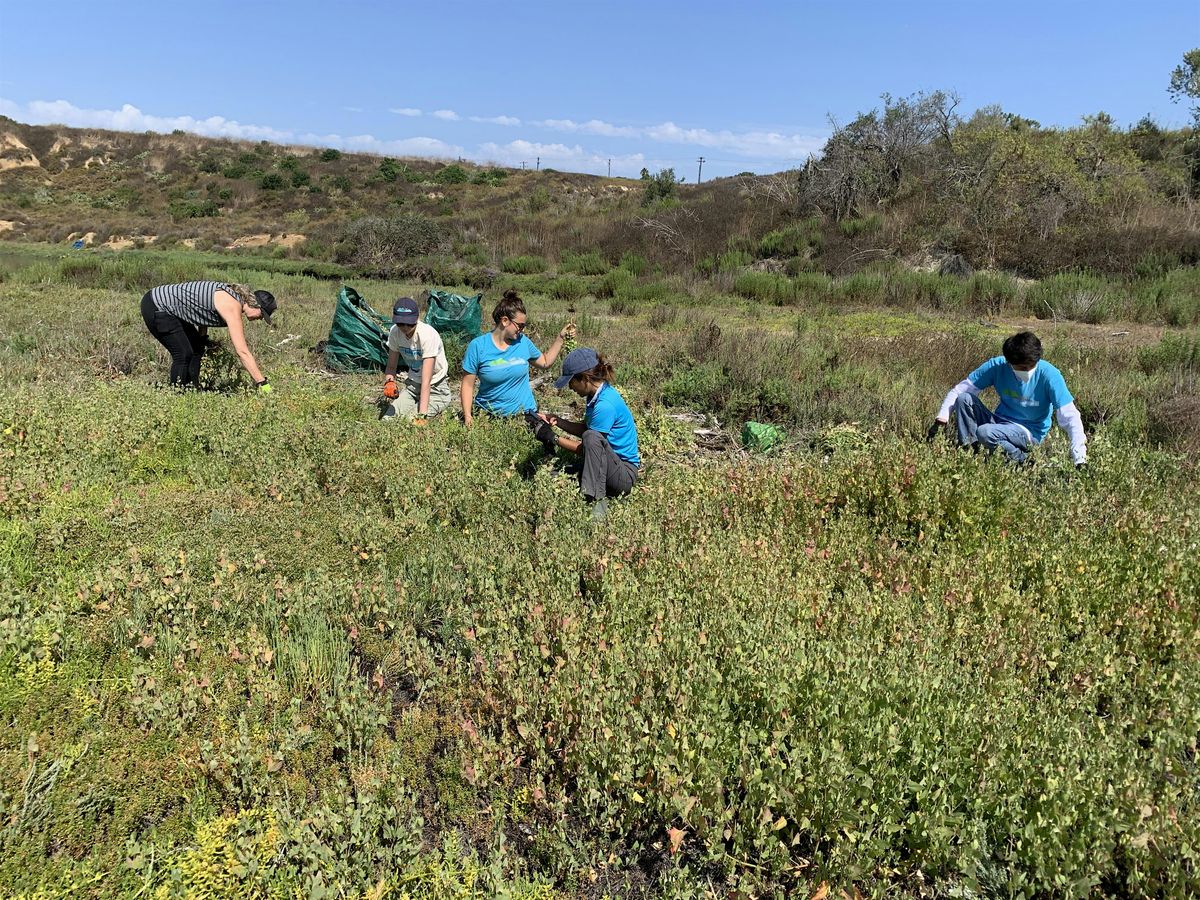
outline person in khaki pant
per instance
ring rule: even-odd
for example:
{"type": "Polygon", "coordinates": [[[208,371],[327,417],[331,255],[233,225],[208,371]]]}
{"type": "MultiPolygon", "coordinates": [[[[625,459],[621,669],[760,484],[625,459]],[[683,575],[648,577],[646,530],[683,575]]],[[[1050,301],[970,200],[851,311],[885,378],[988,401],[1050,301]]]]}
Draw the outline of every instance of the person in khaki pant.
{"type": "Polygon", "coordinates": [[[397,300],[393,310],[393,326],[388,337],[389,356],[386,368],[384,393],[392,402],[384,412],[383,418],[411,420],[416,424],[423,424],[427,417],[437,415],[449,405],[451,397],[448,381],[448,366],[442,338],[431,325],[419,321],[419,312],[416,302],[411,298],[405,297],[397,300]],[[396,370],[402,356],[409,371],[403,385],[396,383],[396,370]]]}

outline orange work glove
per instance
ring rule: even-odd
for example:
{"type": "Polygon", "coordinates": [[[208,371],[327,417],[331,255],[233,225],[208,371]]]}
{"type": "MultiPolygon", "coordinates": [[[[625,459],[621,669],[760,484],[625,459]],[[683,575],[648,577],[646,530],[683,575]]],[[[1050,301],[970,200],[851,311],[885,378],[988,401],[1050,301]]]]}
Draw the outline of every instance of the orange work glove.
{"type": "Polygon", "coordinates": [[[390,380],[385,382],[383,393],[386,398],[392,400],[396,399],[399,394],[399,387],[395,380],[390,380]]]}

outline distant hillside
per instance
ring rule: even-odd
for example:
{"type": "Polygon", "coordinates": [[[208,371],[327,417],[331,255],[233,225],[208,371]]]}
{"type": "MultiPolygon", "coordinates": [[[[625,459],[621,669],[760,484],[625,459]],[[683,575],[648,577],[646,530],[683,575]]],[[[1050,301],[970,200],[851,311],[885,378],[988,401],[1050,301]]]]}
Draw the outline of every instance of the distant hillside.
{"type": "Polygon", "coordinates": [[[449,267],[464,280],[488,271],[545,272],[602,269],[633,253],[665,272],[706,278],[747,268],[792,275],[814,271],[842,275],[889,258],[928,268],[960,253],[963,265],[1005,268],[1034,277],[1080,266],[1126,275],[1149,256],[1165,267],[1196,262],[1200,246],[1186,160],[1176,159],[1185,134],[1111,127],[1054,131],[1012,116],[959,121],[944,113],[940,129],[909,127],[904,145],[886,132],[907,114],[919,119],[923,107],[901,100],[878,118],[863,117],[833,135],[822,158],[800,171],[770,176],[745,175],[692,185],[678,183],[671,172],[647,173],[641,180],[486,167],[452,161],[390,158],[332,150],[205,138],[179,132],[167,135],[25,125],[0,116],[0,238],[123,248],[185,246],[342,263],[366,273],[433,275],[449,267]]]}

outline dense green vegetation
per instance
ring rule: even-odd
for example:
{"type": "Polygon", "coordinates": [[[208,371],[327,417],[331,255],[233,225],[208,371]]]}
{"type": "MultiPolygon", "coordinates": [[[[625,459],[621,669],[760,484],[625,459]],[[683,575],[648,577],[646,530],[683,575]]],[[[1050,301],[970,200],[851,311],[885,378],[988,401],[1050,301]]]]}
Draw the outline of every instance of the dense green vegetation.
{"type": "MultiPolygon", "coordinates": [[[[1090,282],[939,276],[877,270],[848,277],[767,275],[799,286],[776,295],[744,283],[664,277],[641,257],[573,256],[568,274],[514,257],[494,283],[524,291],[535,341],[574,317],[581,341],[611,352],[641,429],[647,477],[599,526],[524,430],[494,423],[467,431],[447,417],[422,432],[375,421],[376,378],[327,376],[309,350],[325,334],[338,284],[294,261],[154,251],[113,254],[8,247],[0,294],[0,679],[0,884],[17,896],[595,897],[812,895],[824,884],[870,896],[1185,896],[1200,891],[1198,480],[1200,335],[1139,314],[1130,292],[1106,314],[1155,324],[1094,327],[1061,313],[1090,282]],[[1041,304],[1057,314],[1034,324],[1075,393],[1091,434],[1091,472],[1077,476],[1056,432],[1036,468],[1020,471],[918,439],[943,392],[1041,304]],[[203,275],[248,281],[280,296],[279,330],[251,329],[251,342],[277,390],[268,398],[241,391],[226,353],[205,370],[226,391],[182,396],[156,387],[164,360],[141,324],[135,299],[156,282],[203,275]],[[678,411],[786,424],[788,445],[769,457],[699,450],[678,411]]],[[[376,307],[437,282],[354,282],[376,307]]],[[[1147,271],[1131,284],[1180,279],[1195,303],[1190,271],[1147,271]]],[[[770,247],[807,242],[808,228],[768,241],[770,247]]],[[[561,409],[570,401],[541,388],[541,401],[561,409]]]]}

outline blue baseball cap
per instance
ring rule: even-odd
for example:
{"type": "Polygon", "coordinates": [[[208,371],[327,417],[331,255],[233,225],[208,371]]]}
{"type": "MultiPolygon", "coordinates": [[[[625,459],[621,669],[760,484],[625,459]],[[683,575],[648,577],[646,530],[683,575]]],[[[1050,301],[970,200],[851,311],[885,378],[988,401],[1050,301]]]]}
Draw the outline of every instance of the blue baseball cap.
{"type": "Polygon", "coordinates": [[[415,301],[412,298],[404,297],[395,301],[392,319],[393,323],[400,324],[416,324],[419,320],[419,309],[415,301]]]}
{"type": "Polygon", "coordinates": [[[599,357],[595,350],[590,348],[581,347],[573,350],[563,359],[562,374],[555,382],[555,387],[560,390],[567,386],[571,379],[577,375],[590,371],[599,364],[599,357]]]}

